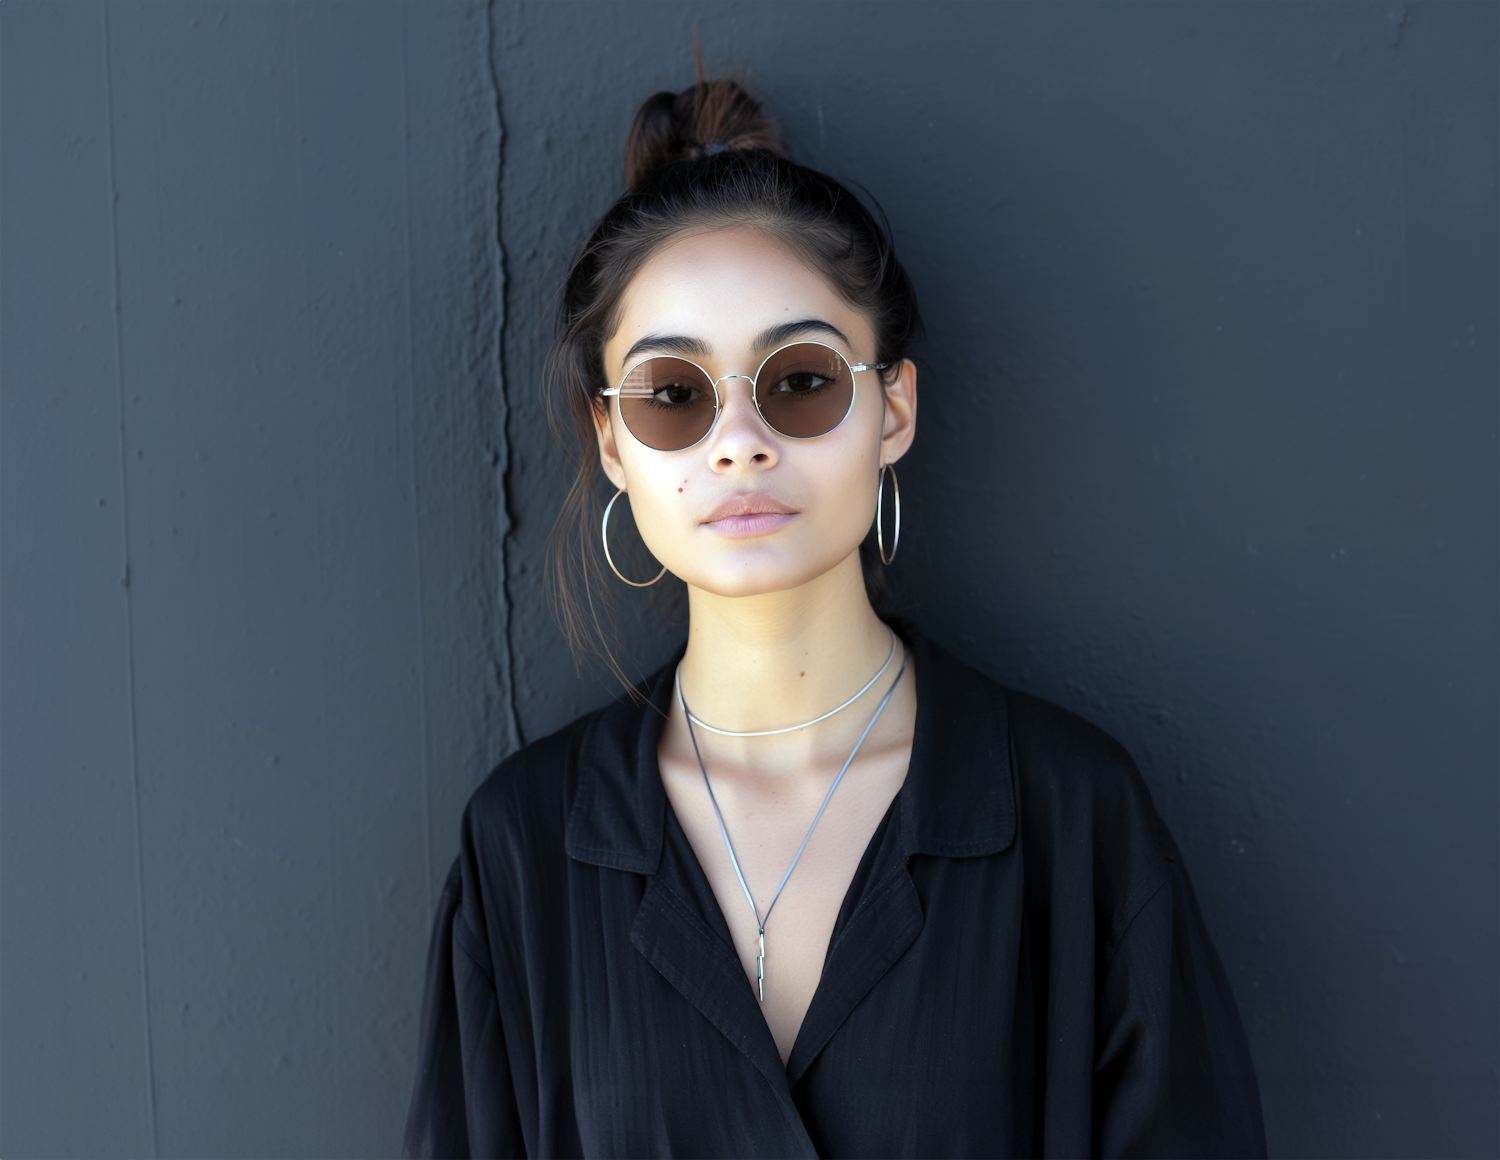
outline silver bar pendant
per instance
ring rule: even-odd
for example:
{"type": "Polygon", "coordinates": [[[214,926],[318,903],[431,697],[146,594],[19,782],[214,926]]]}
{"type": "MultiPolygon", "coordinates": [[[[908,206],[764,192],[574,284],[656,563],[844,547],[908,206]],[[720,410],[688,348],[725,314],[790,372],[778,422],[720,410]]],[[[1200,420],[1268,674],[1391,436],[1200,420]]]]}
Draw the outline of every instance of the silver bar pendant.
{"type": "Polygon", "coordinates": [[[764,1002],[764,972],[763,968],[764,960],[764,932],[762,928],[759,934],[759,955],[757,967],[757,978],[759,993],[759,1001],[764,1002]]]}

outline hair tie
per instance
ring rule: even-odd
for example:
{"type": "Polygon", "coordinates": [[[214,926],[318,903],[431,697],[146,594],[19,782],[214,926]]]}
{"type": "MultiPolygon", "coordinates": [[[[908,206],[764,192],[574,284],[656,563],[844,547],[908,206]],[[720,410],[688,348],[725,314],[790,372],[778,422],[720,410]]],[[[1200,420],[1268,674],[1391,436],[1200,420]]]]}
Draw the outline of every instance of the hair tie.
{"type": "Polygon", "coordinates": [[[721,142],[712,142],[702,146],[702,155],[707,156],[712,156],[724,151],[730,149],[730,146],[721,142]]]}

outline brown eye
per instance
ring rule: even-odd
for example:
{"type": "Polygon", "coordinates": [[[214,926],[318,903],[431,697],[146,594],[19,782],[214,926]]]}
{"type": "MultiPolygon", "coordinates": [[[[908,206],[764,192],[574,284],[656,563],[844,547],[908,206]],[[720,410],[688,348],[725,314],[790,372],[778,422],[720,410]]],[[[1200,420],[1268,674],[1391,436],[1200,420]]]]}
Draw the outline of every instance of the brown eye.
{"type": "Polygon", "coordinates": [[[693,384],[682,382],[672,382],[657,386],[654,391],[652,402],[662,406],[685,406],[698,401],[702,397],[699,391],[693,384]]]}
{"type": "Polygon", "coordinates": [[[717,409],[717,401],[712,381],[703,370],[689,361],[670,356],[660,356],[642,361],[628,371],[621,383],[618,401],[621,418],[634,436],[647,446],[658,450],[673,451],[690,447],[704,437],[711,428],[717,409]]]}
{"type": "Polygon", "coordinates": [[[791,438],[814,438],[836,428],[853,406],[854,384],[847,364],[837,351],[819,343],[796,343],[780,349],[769,355],[757,373],[756,399],[764,419],[773,430],[791,438]]]}
{"type": "Polygon", "coordinates": [[[780,379],[772,388],[772,393],[776,395],[803,395],[816,391],[827,384],[830,380],[811,371],[795,372],[780,379]]]}

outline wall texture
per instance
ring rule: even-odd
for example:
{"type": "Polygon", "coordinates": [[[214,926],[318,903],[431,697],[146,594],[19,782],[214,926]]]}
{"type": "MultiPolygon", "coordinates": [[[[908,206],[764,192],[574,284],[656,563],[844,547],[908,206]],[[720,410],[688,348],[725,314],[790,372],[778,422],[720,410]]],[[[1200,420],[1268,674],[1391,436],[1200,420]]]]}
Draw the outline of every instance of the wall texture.
{"type": "MultiPolygon", "coordinates": [[[[918,444],[901,469],[905,538],[892,578],[924,629],[993,676],[1081,711],[1130,747],[1181,843],[1242,1006],[1261,1075],[1271,1147],[1282,1156],[1491,1155],[1499,1151],[1497,1095],[1497,810],[1497,524],[1497,7],[1492,4],[601,4],[500,6],[494,51],[506,134],[501,223],[507,266],[505,362],[515,457],[507,484],[518,713],[526,739],[554,729],[603,693],[577,683],[546,611],[535,567],[563,480],[533,394],[551,326],[550,297],[586,228],[621,189],[621,145],[635,105],[652,91],[690,83],[694,24],[711,67],[747,63],[802,160],[867,188],[887,210],[928,320],[918,444]]],[[[648,597],[634,636],[643,665],[659,657],[682,630],[656,627],[648,597]]]]}
{"type": "MultiPolygon", "coordinates": [[[[801,159],[868,189],[887,210],[927,314],[920,439],[902,469],[905,541],[892,580],[925,630],[1000,679],[1078,709],[1128,744],[1179,838],[1245,1013],[1276,1155],[1495,1155],[1497,1140],[1500,484],[1497,319],[1497,11],[1494,3],[1294,5],[15,3],[0,5],[0,640],[0,1155],[389,1155],[397,1145],[412,1065],[427,919],[467,793],[498,757],[608,696],[606,683],[575,671],[546,610],[541,553],[565,476],[535,394],[558,280],[587,227],[619,190],[622,136],[639,99],[690,80],[694,24],[712,66],[748,64],[801,159]]],[[[626,598],[631,640],[644,666],[682,631],[626,598]]]]}
{"type": "Polygon", "coordinates": [[[0,913],[0,1155],[381,1156],[397,1150],[411,1074],[429,912],[454,847],[458,812],[480,772],[515,744],[505,690],[497,479],[505,464],[498,362],[496,188],[499,136],[482,5],[205,3],[5,4],[3,15],[3,533],[3,909],[0,913]]]}

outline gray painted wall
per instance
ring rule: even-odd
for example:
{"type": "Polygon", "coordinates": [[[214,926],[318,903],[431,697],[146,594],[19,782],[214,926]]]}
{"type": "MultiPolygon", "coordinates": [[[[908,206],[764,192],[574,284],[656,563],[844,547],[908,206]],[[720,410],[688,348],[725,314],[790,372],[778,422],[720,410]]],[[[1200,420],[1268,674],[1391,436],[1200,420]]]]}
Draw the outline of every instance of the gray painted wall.
{"type": "Polygon", "coordinates": [[[0,913],[0,1155],[375,1156],[396,1152],[411,1075],[428,917],[455,845],[458,814],[479,773],[515,744],[505,690],[498,477],[505,465],[498,367],[496,180],[499,141],[483,6],[370,4],[4,4],[3,18],[3,525],[3,909],[0,913]]]}
{"type": "MultiPolygon", "coordinates": [[[[906,609],[934,636],[997,677],[1082,711],[1130,746],[1178,836],[1241,1003],[1261,1073],[1272,1152],[1282,1155],[1493,1155],[1497,1152],[1500,476],[1497,467],[1497,5],[451,4],[8,4],[0,8],[3,164],[0,752],[0,1154],[381,1155],[395,1149],[409,1080],[426,921],[464,798],[495,758],[598,702],[608,686],[576,675],[546,611],[540,554],[564,477],[535,396],[554,290],[572,250],[619,189],[622,135],[639,99],[690,78],[693,22],[712,65],[748,61],[801,159],[868,188],[888,211],[929,320],[918,447],[902,466],[905,541],[893,576],[906,609]]],[[[640,663],[650,664],[680,632],[626,601],[640,663]]]]}

